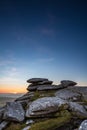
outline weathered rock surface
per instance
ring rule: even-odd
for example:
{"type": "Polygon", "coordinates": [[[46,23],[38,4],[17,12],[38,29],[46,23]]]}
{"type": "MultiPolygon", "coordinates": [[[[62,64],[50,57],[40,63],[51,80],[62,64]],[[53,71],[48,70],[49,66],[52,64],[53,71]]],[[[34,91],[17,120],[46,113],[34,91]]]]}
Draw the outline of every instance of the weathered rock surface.
{"type": "Polygon", "coordinates": [[[84,120],[81,124],[78,130],[87,130],[87,120],[84,120]]]}
{"type": "Polygon", "coordinates": [[[55,97],[56,96],[65,100],[76,101],[80,100],[81,98],[81,94],[80,94],[76,92],[71,91],[73,90],[67,89],[63,89],[58,91],[55,93],[55,97]]]}
{"type": "Polygon", "coordinates": [[[38,91],[42,91],[51,90],[57,90],[63,88],[61,85],[39,85],[37,88],[38,91]]]}
{"type": "Polygon", "coordinates": [[[83,100],[87,101],[87,86],[73,86],[75,87],[70,87],[70,88],[72,91],[80,93],[82,96],[83,100]]]}
{"type": "Polygon", "coordinates": [[[77,84],[76,82],[68,80],[62,80],[61,83],[64,87],[73,86],[77,84]]]}
{"type": "Polygon", "coordinates": [[[48,79],[44,78],[32,78],[26,81],[29,83],[36,83],[46,81],[48,81],[48,79]]]}
{"type": "Polygon", "coordinates": [[[32,102],[28,108],[26,112],[26,117],[30,117],[37,116],[35,117],[41,116],[42,117],[47,115],[48,114],[53,113],[51,112],[56,112],[60,109],[59,108],[65,105],[65,109],[67,106],[67,102],[59,98],[55,97],[45,97],[43,98],[37,99],[37,100],[32,102]]]}
{"type": "Polygon", "coordinates": [[[28,86],[27,90],[30,91],[36,91],[36,90],[40,91],[53,90],[57,90],[63,88],[63,86],[61,85],[52,85],[46,84],[44,85],[40,85],[32,86],[28,86]]]}
{"type": "Polygon", "coordinates": [[[22,122],[23,121],[25,117],[24,118],[25,113],[23,108],[21,104],[17,102],[8,102],[6,105],[6,107],[4,112],[3,119],[10,120],[8,121],[13,121],[22,122]]]}
{"type": "Polygon", "coordinates": [[[75,116],[79,117],[80,118],[87,118],[87,112],[85,108],[83,108],[85,107],[77,103],[73,102],[69,102],[69,108],[75,116]]]}

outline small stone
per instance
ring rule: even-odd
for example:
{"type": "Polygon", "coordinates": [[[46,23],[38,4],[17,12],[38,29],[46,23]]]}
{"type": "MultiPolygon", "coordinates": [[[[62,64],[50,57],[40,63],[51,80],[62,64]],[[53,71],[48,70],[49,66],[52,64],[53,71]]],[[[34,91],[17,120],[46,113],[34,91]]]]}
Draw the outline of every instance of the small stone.
{"type": "Polygon", "coordinates": [[[4,121],[0,123],[0,130],[4,130],[2,129],[6,128],[6,126],[10,123],[6,121],[4,121]]]}
{"type": "Polygon", "coordinates": [[[28,126],[22,129],[23,130],[28,130],[32,127],[30,126],[28,126]]]}
{"type": "Polygon", "coordinates": [[[26,125],[33,124],[35,122],[32,120],[27,120],[26,123],[26,125]]]}
{"type": "Polygon", "coordinates": [[[81,124],[78,130],[87,130],[87,120],[84,120],[81,124]]]}

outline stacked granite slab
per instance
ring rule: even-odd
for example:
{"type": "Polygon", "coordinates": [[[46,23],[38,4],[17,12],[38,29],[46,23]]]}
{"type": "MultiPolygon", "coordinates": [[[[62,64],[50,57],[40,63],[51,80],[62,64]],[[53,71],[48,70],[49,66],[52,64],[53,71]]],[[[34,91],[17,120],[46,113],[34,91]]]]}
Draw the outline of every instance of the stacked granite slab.
{"type": "Polygon", "coordinates": [[[27,89],[29,91],[37,91],[35,90],[41,91],[52,90],[56,90],[64,88],[69,86],[73,86],[77,84],[78,83],[71,81],[67,80],[63,80],[62,79],[61,84],[57,85],[52,85],[53,81],[47,80],[49,79],[41,78],[34,78],[27,80],[28,84],[29,82],[30,84],[27,89]]]}

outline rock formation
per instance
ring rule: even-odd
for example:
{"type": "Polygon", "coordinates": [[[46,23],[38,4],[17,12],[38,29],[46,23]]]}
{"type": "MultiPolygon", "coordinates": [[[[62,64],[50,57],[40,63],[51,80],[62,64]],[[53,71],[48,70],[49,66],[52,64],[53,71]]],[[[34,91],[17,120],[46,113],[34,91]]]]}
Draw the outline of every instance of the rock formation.
{"type": "Polygon", "coordinates": [[[81,86],[75,86],[77,83],[73,81],[66,80],[62,80],[59,85],[54,85],[53,82],[45,78],[33,78],[26,81],[30,84],[29,85],[27,88],[28,92],[21,97],[17,98],[14,102],[7,102],[5,106],[1,108],[0,109],[0,130],[46,130],[87,130],[87,87],[81,86]]]}

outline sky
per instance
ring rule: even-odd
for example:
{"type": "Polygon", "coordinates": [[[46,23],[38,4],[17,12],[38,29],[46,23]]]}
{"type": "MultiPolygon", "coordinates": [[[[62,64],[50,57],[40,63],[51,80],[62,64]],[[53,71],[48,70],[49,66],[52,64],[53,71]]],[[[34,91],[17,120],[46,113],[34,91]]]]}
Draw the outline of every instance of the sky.
{"type": "Polygon", "coordinates": [[[76,81],[80,85],[87,85],[87,4],[86,0],[0,0],[0,93],[16,93],[21,92],[19,93],[26,92],[27,85],[26,80],[30,78],[39,77],[48,78],[49,80],[53,80],[55,84],[59,84],[60,81],[66,79],[76,81]]]}

